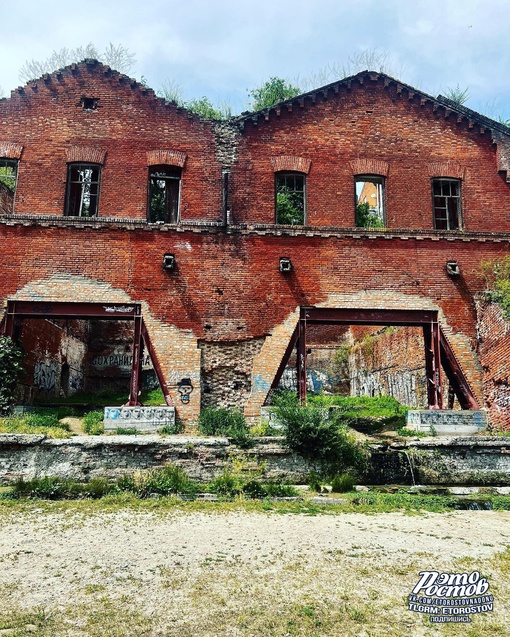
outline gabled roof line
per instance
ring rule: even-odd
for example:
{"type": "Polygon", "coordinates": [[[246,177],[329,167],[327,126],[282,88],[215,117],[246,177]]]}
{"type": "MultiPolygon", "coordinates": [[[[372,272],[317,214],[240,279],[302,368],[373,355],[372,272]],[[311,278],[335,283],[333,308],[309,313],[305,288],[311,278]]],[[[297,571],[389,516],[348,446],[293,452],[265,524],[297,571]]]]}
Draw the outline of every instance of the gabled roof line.
{"type": "Polygon", "coordinates": [[[255,126],[258,122],[258,118],[262,118],[267,122],[272,111],[280,116],[282,109],[292,110],[294,105],[304,106],[304,100],[309,99],[315,102],[321,92],[325,97],[330,90],[338,94],[339,86],[346,86],[350,88],[353,82],[363,83],[365,79],[373,81],[383,79],[385,87],[394,84],[399,92],[406,91],[411,97],[419,96],[423,103],[428,102],[437,107],[441,106],[477,124],[482,128],[494,131],[510,136],[510,129],[504,125],[481,114],[457,103],[441,95],[436,98],[397,79],[377,71],[364,70],[354,75],[335,81],[329,84],[285,100],[269,107],[258,111],[246,112],[230,120],[242,125],[250,119],[255,126]]]}

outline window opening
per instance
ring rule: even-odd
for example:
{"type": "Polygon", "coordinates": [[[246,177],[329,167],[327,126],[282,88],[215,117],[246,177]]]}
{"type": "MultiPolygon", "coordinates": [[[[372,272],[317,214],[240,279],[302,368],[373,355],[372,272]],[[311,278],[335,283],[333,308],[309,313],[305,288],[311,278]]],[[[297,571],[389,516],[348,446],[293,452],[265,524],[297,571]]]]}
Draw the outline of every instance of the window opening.
{"type": "Polygon", "coordinates": [[[181,180],[181,169],[173,167],[157,166],[150,168],[149,176],[149,190],[148,219],[149,223],[178,223],[179,219],[180,188],[181,180]]]}
{"type": "Polygon", "coordinates": [[[98,98],[82,97],[80,103],[83,109],[86,110],[96,110],[98,106],[98,102],[99,100],[98,98]]]}
{"type": "Polygon", "coordinates": [[[357,176],[355,182],[356,227],[368,228],[380,228],[385,226],[384,195],[384,178],[375,176],[357,176]]]}
{"type": "Polygon", "coordinates": [[[68,216],[91,217],[97,216],[98,212],[98,207],[100,176],[100,166],[92,164],[70,164],[68,168],[67,194],[66,205],[66,213],[68,216]]]}
{"type": "Polygon", "coordinates": [[[18,161],[17,159],[0,158],[0,213],[5,214],[11,214],[14,210],[14,201],[17,181],[18,161]]]}
{"type": "Polygon", "coordinates": [[[277,173],[275,176],[275,195],[276,223],[288,225],[304,225],[305,221],[305,175],[300,173],[277,173]]]}
{"type": "Polygon", "coordinates": [[[461,226],[461,180],[441,178],[432,180],[433,209],[434,215],[434,226],[436,230],[458,230],[461,226]]]}

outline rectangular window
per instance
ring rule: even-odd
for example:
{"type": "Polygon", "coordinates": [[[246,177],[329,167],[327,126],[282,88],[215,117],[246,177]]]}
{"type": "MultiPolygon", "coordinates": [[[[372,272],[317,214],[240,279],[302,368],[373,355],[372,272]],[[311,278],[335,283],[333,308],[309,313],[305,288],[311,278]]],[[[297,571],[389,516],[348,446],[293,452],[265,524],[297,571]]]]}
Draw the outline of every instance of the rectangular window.
{"type": "Polygon", "coordinates": [[[275,176],[275,197],[276,219],[276,224],[295,225],[304,225],[305,221],[305,175],[301,173],[277,173],[275,176]]]}
{"type": "Polygon", "coordinates": [[[434,212],[434,228],[437,230],[457,230],[461,228],[461,182],[457,179],[440,178],[440,179],[432,179],[433,214],[434,212]]]}
{"type": "Polygon", "coordinates": [[[149,178],[149,188],[148,219],[149,223],[159,223],[174,224],[179,222],[180,187],[181,181],[181,169],[179,168],[164,166],[150,167],[149,178]]]}
{"type": "Polygon", "coordinates": [[[384,177],[362,175],[355,177],[355,200],[356,212],[355,219],[357,227],[372,228],[380,228],[385,226],[384,195],[384,177]]]}
{"type": "Polygon", "coordinates": [[[0,214],[12,214],[14,211],[14,202],[17,182],[18,160],[14,159],[0,158],[0,214]]]}
{"type": "Polygon", "coordinates": [[[101,166],[94,164],[69,164],[68,169],[66,207],[66,215],[70,216],[87,217],[95,217],[98,213],[98,208],[100,177],[101,166]]]}

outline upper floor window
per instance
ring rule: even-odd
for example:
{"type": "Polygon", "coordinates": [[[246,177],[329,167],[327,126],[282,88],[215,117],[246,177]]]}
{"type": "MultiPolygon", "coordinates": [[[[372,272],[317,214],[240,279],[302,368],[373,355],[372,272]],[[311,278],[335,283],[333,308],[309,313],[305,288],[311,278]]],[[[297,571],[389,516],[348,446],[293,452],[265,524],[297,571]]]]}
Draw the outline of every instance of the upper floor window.
{"type": "Polygon", "coordinates": [[[76,163],[68,164],[66,205],[65,214],[69,216],[90,217],[95,217],[98,213],[98,209],[100,177],[101,166],[96,164],[76,163]]]}
{"type": "Polygon", "coordinates": [[[432,187],[434,226],[435,230],[457,230],[461,228],[461,183],[460,179],[440,178],[432,179],[432,187]]]}
{"type": "Polygon", "coordinates": [[[180,191],[182,168],[170,166],[153,166],[149,168],[149,189],[148,212],[148,219],[149,223],[178,223],[179,219],[180,191]]]}
{"type": "Polygon", "coordinates": [[[306,178],[305,174],[293,172],[283,172],[275,174],[275,201],[276,223],[288,225],[305,225],[305,206],[306,198],[305,196],[306,178]]]}
{"type": "Polygon", "coordinates": [[[18,161],[17,159],[0,158],[0,214],[11,214],[14,210],[14,201],[17,181],[18,161]]]}
{"type": "Polygon", "coordinates": [[[374,228],[380,228],[385,226],[384,193],[384,177],[368,175],[355,176],[355,204],[356,210],[355,219],[357,227],[374,228]]]}

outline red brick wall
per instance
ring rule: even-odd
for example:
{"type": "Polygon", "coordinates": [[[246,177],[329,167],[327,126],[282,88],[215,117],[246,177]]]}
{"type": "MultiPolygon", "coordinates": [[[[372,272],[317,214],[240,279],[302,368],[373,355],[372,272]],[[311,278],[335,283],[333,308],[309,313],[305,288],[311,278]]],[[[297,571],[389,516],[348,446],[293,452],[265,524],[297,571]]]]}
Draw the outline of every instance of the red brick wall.
{"type": "Polygon", "coordinates": [[[101,176],[99,216],[146,220],[148,189],[147,152],[160,149],[186,152],[186,162],[183,170],[181,200],[181,218],[213,220],[220,214],[222,197],[221,184],[221,169],[215,157],[215,140],[211,125],[172,105],[168,105],[133,80],[98,64],[82,64],[51,75],[47,81],[41,80],[29,83],[21,92],[14,91],[11,99],[0,101],[0,139],[24,145],[19,167],[15,212],[19,214],[41,214],[62,215],[64,210],[67,171],[66,152],[73,146],[102,149],[107,152],[101,176]],[[82,96],[98,98],[97,110],[84,110],[80,104],[82,96]]]}
{"type": "Polygon", "coordinates": [[[210,395],[229,403],[235,398],[235,383],[243,385],[237,397],[250,415],[257,414],[295,325],[298,306],[437,309],[450,339],[463,348],[462,363],[468,378],[477,380],[474,294],[484,288],[479,263],[509,254],[510,211],[510,188],[499,171],[502,156],[489,133],[433,103],[381,79],[339,87],[339,92],[304,98],[303,107],[259,118],[257,128],[247,120],[243,129],[205,122],[156,98],[151,91],[100,65],[81,64],[31,84],[0,103],[0,144],[23,145],[14,217],[0,217],[0,297],[7,298],[140,302],[161,364],[176,400],[179,379],[190,378],[195,388],[189,405],[178,406],[184,418],[197,417],[201,399],[201,349],[203,374],[229,386],[211,389],[210,395]],[[146,225],[147,183],[147,152],[160,149],[187,153],[182,179],[181,226],[174,228],[146,225]],[[67,152],[73,145],[105,150],[98,219],[83,222],[63,217],[67,152]],[[322,228],[284,229],[274,226],[274,174],[271,160],[282,155],[302,158],[301,165],[310,167],[307,183],[308,224],[322,228]],[[386,174],[387,229],[377,232],[348,230],[354,223],[354,173],[379,169],[386,174]],[[438,234],[432,231],[430,177],[438,171],[444,176],[463,176],[464,232],[438,234]],[[229,204],[234,222],[246,223],[225,228],[211,222],[222,217],[222,168],[233,161],[229,204]],[[253,361],[236,360],[217,373],[211,360],[228,358],[230,352],[253,361]],[[172,273],[161,269],[163,254],[175,253],[177,266],[172,273]],[[280,274],[277,263],[282,255],[291,258],[294,270],[287,275],[280,274]],[[449,278],[444,265],[452,258],[460,264],[461,277],[449,278]],[[97,110],[85,111],[79,104],[82,96],[99,98],[97,110]],[[125,222],[103,222],[103,217],[114,217],[125,222]]]}
{"type": "Polygon", "coordinates": [[[331,89],[325,101],[320,93],[314,103],[311,98],[304,99],[302,108],[295,105],[290,113],[283,106],[279,116],[272,111],[267,122],[261,116],[256,127],[247,121],[239,152],[239,163],[233,173],[235,188],[233,211],[239,221],[250,223],[274,223],[274,175],[270,159],[283,155],[298,156],[312,161],[307,180],[307,224],[315,226],[354,227],[354,173],[360,170],[365,173],[375,171],[370,165],[385,164],[387,169],[386,188],[386,225],[390,228],[433,229],[431,177],[462,177],[462,194],[464,229],[470,231],[510,232],[510,189],[497,169],[496,147],[489,131],[482,133],[478,127],[469,128],[468,122],[457,123],[457,114],[445,115],[445,109],[431,103],[421,104],[421,97],[415,93],[411,100],[407,91],[399,93],[396,85],[385,86],[383,77],[377,81],[353,82],[351,88],[341,85],[338,96],[331,89]]]}
{"type": "Polygon", "coordinates": [[[480,342],[480,359],[484,372],[484,389],[491,425],[496,428],[510,429],[510,322],[505,318],[499,305],[492,302],[481,294],[477,301],[478,318],[479,322],[478,327],[480,342]]]}

